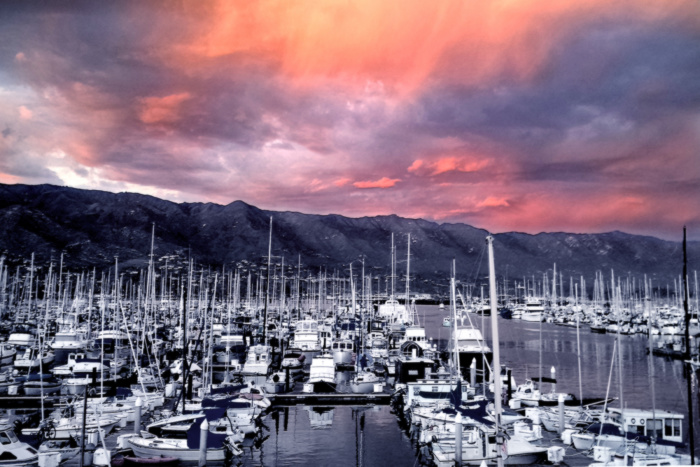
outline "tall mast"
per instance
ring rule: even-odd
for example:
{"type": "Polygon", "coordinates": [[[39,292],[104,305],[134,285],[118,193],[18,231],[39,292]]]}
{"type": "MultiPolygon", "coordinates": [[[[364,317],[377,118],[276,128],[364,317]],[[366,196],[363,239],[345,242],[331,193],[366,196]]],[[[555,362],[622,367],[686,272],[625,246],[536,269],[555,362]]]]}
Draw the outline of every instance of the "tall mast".
{"type": "Polygon", "coordinates": [[[394,239],[394,235],[392,232],[391,241],[391,265],[392,269],[391,274],[391,294],[390,298],[394,299],[395,283],[395,268],[396,264],[395,251],[394,239]]]}
{"type": "Polygon", "coordinates": [[[410,284],[410,241],[411,237],[409,232],[408,236],[407,257],[406,280],[406,302],[407,308],[409,304],[410,284]]]}
{"type": "Polygon", "coordinates": [[[269,295],[270,283],[271,256],[272,229],[272,223],[273,219],[271,215],[270,220],[270,228],[269,235],[268,254],[267,277],[266,292],[264,304],[264,315],[262,343],[265,344],[266,340],[267,316],[269,295]]]}
{"type": "Polygon", "coordinates": [[[689,422],[690,438],[691,464],[695,465],[695,451],[694,428],[692,400],[692,374],[690,362],[691,356],[689,328],[690,327],[689,296],[687,277],[687,259],[686,236],[686,228],[684,225],[683,232],[683,303],[685,314],[685,365],[687,385],[689,422]]]}
{"type": "Polygon", "coordinates": [[[502,400],[501,394],[500,365],[499,333],[498,328],[498,319],[497,298],[495,272],[495,264],[493,250],[493,237],[489,235],[486,239],[488,247],[489,271],[490,299],[493,348],[493,364],[492,371],[494,387],[494,406],[496,430],[497,454],[497,463],[498,467],[503,467],[504,463],[502,446],[503,442],[503,437],[500,431],[501,424],[502,400]]]}

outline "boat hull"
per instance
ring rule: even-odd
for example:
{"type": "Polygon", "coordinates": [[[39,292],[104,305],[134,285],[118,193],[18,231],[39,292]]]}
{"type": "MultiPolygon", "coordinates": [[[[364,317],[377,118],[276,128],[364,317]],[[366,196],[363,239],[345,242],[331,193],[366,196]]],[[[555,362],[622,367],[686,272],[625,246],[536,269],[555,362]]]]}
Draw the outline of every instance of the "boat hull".
{"type": "MultiPolygon", "coordinates": [[[[169,457],[173,457],[182,462],[198,462],[200,453],[198,449],[180,448],[172,444],[164,443],[160,440],[156,439],[146,439],[138,438],[136,439],[129,439],[129,443],[135,455],[140,458],[169,457]]],[[[222,461],[225,459],[225,452],[223,448],[217,449],[207,449],[206,458],[207,462],[222,461]]]]}

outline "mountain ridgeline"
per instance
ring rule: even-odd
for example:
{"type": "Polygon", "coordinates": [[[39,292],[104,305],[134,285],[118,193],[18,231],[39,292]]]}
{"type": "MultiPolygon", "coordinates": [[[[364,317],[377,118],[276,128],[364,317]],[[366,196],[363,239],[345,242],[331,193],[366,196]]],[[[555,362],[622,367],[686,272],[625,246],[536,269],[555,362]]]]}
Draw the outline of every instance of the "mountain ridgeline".
{"type": "MultiPolygon", "coordinates": [[[[391,269],[391,235],[394,234],[398,261],[397,276],[405,276],[407,236],[411,234],[411,290],[433,292],[447,286],[453,259],[457,260],[457,277],[464,282],[482,280],[488,273],[485,245],[487,231],[464,224],[441,224],[419,219],[406,219],[394,215],[359,218],[266,211],[239,201],[223,206],[210,203],[176,203],[141,194],[94,191],[47,185],[0,185],[0,252],[9,264],[26,263],[33,252],[38,263],[57,262],[62,252],[67,267],[109,267],[117,256],[122,267],[141,267],[147,263],[151,245],[151,231],[155,224],[155,259],[169,257],[172,265],[191,256],[201,267],[264,264],[267,258],[270,218],[273,217],[272,252],[275,261],[296,268],[298,261],[310,272],[324,270],[347,275],[350,262],[358,272],[363,258],[366,273],[385,278],[391,269]]],[[[609,278],[611,269],[620,277],[652,277],[654,286],[666,287],[682,274],[682,243],[662,240],[652,237],[615,232],[596,234],[542,233],[535,235],[513,232],[493,235],[498,280],[542,279],[555,263],[567,287],[571,276],[576,282],[582,274],[590,286],[597,270],[609,278]]],[[[689,272],[691,285],[700,254],[700,242],[688,242],[689,272]]],[[[397,290],[402,290],[404,284],[397,279],[397,290]]]]}

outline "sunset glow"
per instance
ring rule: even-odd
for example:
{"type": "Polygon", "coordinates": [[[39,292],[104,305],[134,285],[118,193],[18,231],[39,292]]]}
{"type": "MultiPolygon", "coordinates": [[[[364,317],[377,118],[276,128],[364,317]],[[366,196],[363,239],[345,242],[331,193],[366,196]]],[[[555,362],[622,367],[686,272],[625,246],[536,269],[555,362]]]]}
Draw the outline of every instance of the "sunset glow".
{"type": "Polygon", "coordinates": [[[462,222],[493,231],[549,231],[596,232],[617,230],[677,240],[685,224],[692,239],[700,237],[700,5],[695,1],[475,1],[363,0],[344,2],[328,0],[264,1],[101,2],[2,2],[0,20],[0,183],[46,183],[112,191],[136,191],[179,201],[229,203],[239,199],[264,209],[358,216],[389,214],[447,222],[462,222]]]}

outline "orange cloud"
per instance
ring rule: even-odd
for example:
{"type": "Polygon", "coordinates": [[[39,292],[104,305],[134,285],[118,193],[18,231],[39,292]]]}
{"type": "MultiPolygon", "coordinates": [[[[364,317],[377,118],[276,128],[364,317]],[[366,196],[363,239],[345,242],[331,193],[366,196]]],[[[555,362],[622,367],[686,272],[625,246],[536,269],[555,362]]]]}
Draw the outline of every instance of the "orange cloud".
{"type": "Polygon", "coordinates": [[[334,185],[338,187],[341,187],[346,185],[352,180],[349,178],[341,178],[334,181],[333,184],[334,185]]]}
{"type": "Polygon", "coordinates": [[[451,156],[447,157],[442,157],[434,161],[428,162],[420,159],[416,160],[408,167],[407,171],[422,175],[427,175],[434,176],[449,172],[476,172],[486,167],[490,163],[490,159],[479,159],[469,156],[451,156]]]}
{"type": "Polygon", "coordinates": [[[493,197],[491,196],[478,203],[477,202],[477,207],[506,207],[510,206],[510,205],[507,199],[503,198],[493,197]]]}
{"type": "Polygon", "coordinates": [[[399,179],[391,179],[384,177],[380,179],[375,181],[361,181],[353,183],[355,187],[364,189],[367,188],[388,188],[393,187],[396,183],[402,181],[399,179]]]}
{"type": "Polygon", "coordinates": [[[139,117],[142,122],[148,124],[164,122],[165,123],[177,121],[180,117],[179,112],[180,107],[183,102],[191,98],[191,95],[187,92],[176,94],[163,97],[152,97],[142,98],[140,101],[141,108],[139,112],[139,117]]]}
{"type": "Polygon", "coordinates": [[[177,44],[161,53],[180,64],[193,62],[206,63],[215,58],[239,62],[243,59],[266,59],[280,66],[288,77],[297,78],[296,85],[310,85],[319,80],[342,77],[349,84],[363,87],[367,79],[381,80],[395,90],[412,91],[431,78],[439,67],[448,69],[448,75],[441,73],[441,78],[466,84],[482,83],[505,72],[512,77],[527,80],[536,77],[549,55],[573,29],[572,23],[629,15],[642,19],[676,15],[683,9],[694,15],[690,2],[613,2],[598,0],[582,0],[575,2],[543,2],[535,0],[507,1],[479,0],[474,1],[452,0],[429,2],[414,0],[356,0],[352,2],[339,2],[335,0],[301,0],[297,1],[265,0],[258,2],[220,0],[216,2],[185,1],[183,10],[186,17],[195,19],[196,23],[176,36],[177,44]]]}

